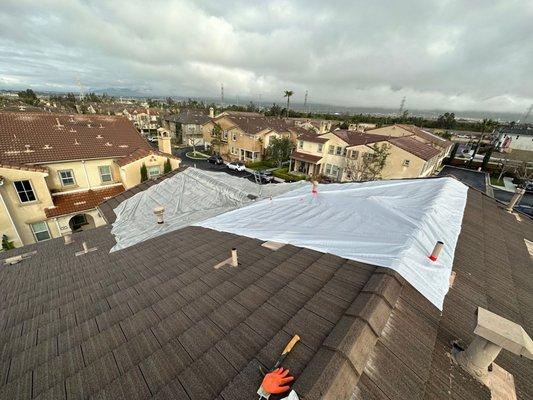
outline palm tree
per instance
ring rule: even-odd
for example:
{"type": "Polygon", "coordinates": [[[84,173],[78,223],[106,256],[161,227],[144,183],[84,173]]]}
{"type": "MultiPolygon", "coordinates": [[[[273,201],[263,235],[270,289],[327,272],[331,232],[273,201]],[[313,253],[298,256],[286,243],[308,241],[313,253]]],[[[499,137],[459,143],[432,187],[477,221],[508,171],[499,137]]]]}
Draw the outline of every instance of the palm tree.
{"type": "Polygon", "coordinates": [[[294,92],[290,90],[285,90],[284,95],[284,97],[287,97],[287,118],[289,115],[290,97],[294,94],[294,92]]]}

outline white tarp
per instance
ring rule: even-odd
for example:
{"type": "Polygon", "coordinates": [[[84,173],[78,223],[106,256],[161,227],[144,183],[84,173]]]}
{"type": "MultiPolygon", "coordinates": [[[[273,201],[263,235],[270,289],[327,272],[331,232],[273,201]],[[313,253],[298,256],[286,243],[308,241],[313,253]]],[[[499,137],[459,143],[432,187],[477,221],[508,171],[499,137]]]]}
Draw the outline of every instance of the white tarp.
{"type": "Polygon", "coordinates": [[[111,251],[122,249],[143,241],[243,206],[254,201],[253,196],[259,198],[269,198],[303,186],[306,182],[259,185],[248,180],[219,172],[204,171],[193,168],[189,168],[125,200],[114,209],[116,220],[113,224],[112,231],[117,243],[111,251]],[[165,206],[164,223],[158,226],[153,211],[156,206],[165,206]]]}
{"type": "Polygon", "coordinates": [[[337,255],[344,258],[394,269],[435,305],[441,310],[448,289],[456,243],[460,232],[468,188],[453,178],[439,178],[423,180],[380,181],[361,183],[319,185],[317,197],[312,195],[310,185],[293,190],[272,199],[265,199],[197,223],[199,226],[264,240],[291,244],[337,255]],[[439,240],[444,242],[444,248],[436,262],[427,259],[435,244],[439,240]]]}

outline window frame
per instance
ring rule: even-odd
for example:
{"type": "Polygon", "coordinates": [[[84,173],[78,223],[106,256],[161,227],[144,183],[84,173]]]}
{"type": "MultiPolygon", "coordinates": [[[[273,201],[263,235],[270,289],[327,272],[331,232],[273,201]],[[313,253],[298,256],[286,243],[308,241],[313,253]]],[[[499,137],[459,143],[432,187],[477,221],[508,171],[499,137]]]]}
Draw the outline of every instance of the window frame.
{"type": "Polygon", "coordinates": [[[299,149],[303,149],[304,144],[303,140],[299,140],[298,143],[298,147],[299,149]]]}
{"type": "Polygon", "coordinates": [[[359,157],[359,151],[357,150],[351,150],[350,153],[350,158],[357,160],[359,157]]]}
{"type": "MultiPolygon", "coordinates": [[[[30,179],[26,179],[24,180],[14,181],[13,184],[18,197],[21,204],[25,204],[37,202],[38,200],[35,190],[32,183],[30,179]],[[20,183],[24,182],[28,182],[30,186],[31,192],[34,198],[35,199],[31,200],[24,201],[21,197],[21,193],[17,188],[16,184],[20,182],[20,183]]],[[[26,194],[30,192],[25,188],[24,188],[23,192],[28,198],[29,199],[29,196],[26,194]]]]}
{"type": "Polygon", "coordinates": [[[333,145],[329,145],[328,150],[328,154],[333,155],[335,154],[335,146],[333,145]]]}
{"type": "Polygon", "coordinates": [[[46,221],[40,221],[33,223],[29,224],[33,235],[36,242],[44,241],[49,240],[52,238],[49,227],[46,221]],[[44,224],[45,230],[42,230],[37,232],[33,226],[39,224],[44,224]],[[46,232],[48,236],[48,237],[43,239],[39,239],[37,235],[46,232]]]}
{"type": "Polygon", "coordinates": [[[58,170],[58,176],[62,187],[76,186],[76,181],[74,173],[72,169],[67,169],[63,170],[58,170]],[[61,174],[65,172],[70,172],[71,176],[72,177],[67,179],[72,179],[72,182],[74,183],[69,184],[65,184],[63,180],[63,178],[61,174]]]}
{"type": "Polygon", "coordinates": [[[102,165],[97,167],[99,168],[98,169],[100,177],[101,183],[112,183],[113,181],[113,176],[110,165],[102,165]],[[108,168],[108,170],[109,172],[105,174],[102,173],[102,168],[108,168]],[[103,179],[103,176],[108,174],[110,179],[107,181],[103,179]]]}
{"type": "Polygon", "coordinates": [[[323,151],[323,145],[324,144],[320,143],[318,145],[318,153],[322,153],[323,151]]]}
{"type": "Polygon", "coordinates": [[[153,179],[159,177],[161,174],[161,168],[159,165],[156,165],[152,166],[148,166],[147,169],[147,174],[149,179],[153,179]],[[157,175],[152,175],[150,171],[152,170],[150,169],[155,169],[156,167],[158,172],[157,175]]]}
{"type": "Polygon", "coordinates": [[[343,149],[341,146],[336,146],[335,151],[335,155],[340,156],[342,155],[343,149]]]}
{"type": "Polygon", "coordinates": [[[407,159],[404,159],[402,163],[402,166],[405,167],[409,167],[410,165],[410,163],[411,161],[407,159]]]}

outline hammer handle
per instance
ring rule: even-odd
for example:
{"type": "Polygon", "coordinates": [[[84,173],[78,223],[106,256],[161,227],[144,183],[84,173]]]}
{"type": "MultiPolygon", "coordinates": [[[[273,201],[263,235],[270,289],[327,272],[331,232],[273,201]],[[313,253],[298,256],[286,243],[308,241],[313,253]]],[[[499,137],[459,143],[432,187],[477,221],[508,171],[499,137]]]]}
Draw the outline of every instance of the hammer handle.
{"type": "Polygon", "coordinates": [[[288,354],[300,339],[301,338],[297,335],[294,335],[292,339],[290,341],[286,346],[282,353],[282,355],[284,355],[288,354]]]}

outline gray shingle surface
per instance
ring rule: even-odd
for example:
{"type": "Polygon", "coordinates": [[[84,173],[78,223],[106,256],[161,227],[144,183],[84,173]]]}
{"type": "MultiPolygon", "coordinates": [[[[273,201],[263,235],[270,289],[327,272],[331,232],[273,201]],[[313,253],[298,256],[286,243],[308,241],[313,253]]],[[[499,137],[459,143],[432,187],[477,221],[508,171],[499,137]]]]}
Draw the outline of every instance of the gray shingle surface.
{"type": "MultiPolygon", "coordinates": [[[[527,331],[532,332],[531,264],[523,239],[533,235],[532,221],[519,221],[499,209],[496,202],[471,189],[455,260],[456,282],[446,299],[443,315],[404,280],[391,271],[288,245],[274,251],[261,247],[261,241],[192,226],[110,254],[109,249],[115,244],[108,226],[74,235],[75,243],[67,246],[60,240],[53,240],[15,250],[12,254],[37,250],[33,257],[13,266],[0,266],[0,399],[59,398],[139,399],[153,397],[161,399],[252,399],[262,379],[258,367],[270,367],[292,335],[299,334],[302,340],[283,364],[297,377],[294,388],[307,399],[329,398],[344,399],[354,394],[355,399],[488,398],[487,390],[449,362],[450,340],[470,342],[478,304],[522,324],[527,331]],[[228,257],[232,246],[239,250],[239,267],[214,269],[215,265],[228,257]],[[83,240],[99,250],[75,258],[83,240]],[[450,388],[450,373],[455,377],[450,388]]],[[[496,361],[515,375],[519,400],[531,398],[531,364],[503,352],[496,361]]]]}

